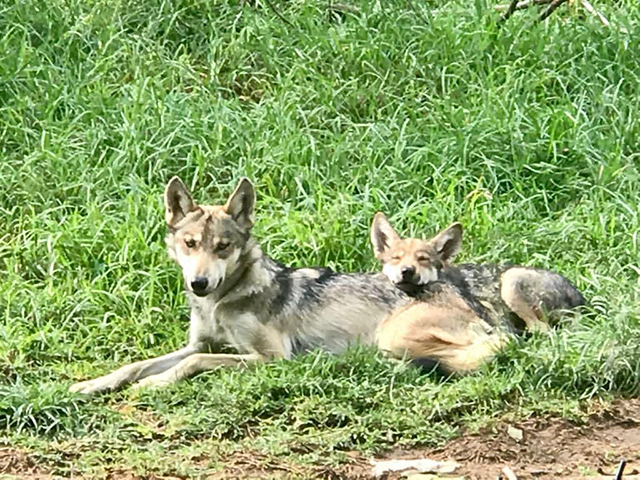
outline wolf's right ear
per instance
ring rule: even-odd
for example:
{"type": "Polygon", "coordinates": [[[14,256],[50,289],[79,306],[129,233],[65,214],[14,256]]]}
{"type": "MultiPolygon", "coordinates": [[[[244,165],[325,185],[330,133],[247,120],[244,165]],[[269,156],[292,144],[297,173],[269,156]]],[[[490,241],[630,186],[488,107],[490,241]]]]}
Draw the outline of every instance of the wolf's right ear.
{"type": "Polygon", "coordinates": [[[254,187],[250,180],[246,178],[242,178],[234,191],[229,198],[225,206],[225,210],[236,222],[239,226],[247,231],[251,229],[254,223],[254,208],[256,200],[256,196],[254,187]]]}
{"type": "Polygon", "coordinates": [[[387,219],[385,215],[381,212],[377,212],[374,217],[372,224],[370,235],[371,235],[371,241],[376,258],[378,258],[390,247],[392,243],[396,241],[400,238],[387,219]]]}
{"type": "Polygon", "coordinates": [[[165,204],[165,219],[168,226],[173,227],[185,217],[189,213],[197,209],[197,206],[187,188],[178,176],[174,176],[168,183],[166,187],[164,196],[165,204]]]}

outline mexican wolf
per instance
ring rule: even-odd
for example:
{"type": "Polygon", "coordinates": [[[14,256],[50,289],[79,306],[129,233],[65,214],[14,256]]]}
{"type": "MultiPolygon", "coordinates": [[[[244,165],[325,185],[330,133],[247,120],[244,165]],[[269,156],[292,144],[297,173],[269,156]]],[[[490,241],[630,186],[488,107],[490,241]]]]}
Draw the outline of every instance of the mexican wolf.
{"type": "Polygon", "coordinates": [[[568,279],[555,272],[530,267],[468,264],[451,265],[450,261],[460,250],[462,242],[462,225],[454,223],[429,240],[400,237],[380,211],[374,218],[371,230],[371,239],[376,257],[381,261],[384,273],[399,290],[410,293],[417,301],[393,313],[380,327],[378,347],[394,356],[407,356],[414,359],[432,359],[439,356],[439,364],[446,371],[467,371],[475,369],[494,355],[513,335],[526,329],[546,331],[560,313],[586,304],[583,295],[568,279]],[[437,334],[438,339],[427,342],[420,335],[425,331],[432,335],[437,334]],[[425,346],[436,350],[425,350],[425,346]]]}
{"type": "Polygon", "coordinates": [[[134,382],[134,387],[163,386],[219,366],[240,366],[282,358],[288,359],[297,354],[318,348],[338,355],[353,343],[375,344],[378,325],[393,311],[411,301],[410,296],[398,289],[382,274],[341,274],[320,268],[293,269],[282,265],[265,255],[250,233],[254,223],[254,206],[256,198],[253,185],[248,179],[242,179],[225,204],[216,206],[198,205],[180,179],[174,176],[165,189],[165,218],[169,232],[166,238],[169,254],[181,267],[188,299],[191,308],[188,346],[164,356],[127,365],[107,375],[72,385],[71,391],[86,393],[116,390],[134,382]],[[221,344],[226,344],[237,350],[237,354],[208,353],[221,344]]]}

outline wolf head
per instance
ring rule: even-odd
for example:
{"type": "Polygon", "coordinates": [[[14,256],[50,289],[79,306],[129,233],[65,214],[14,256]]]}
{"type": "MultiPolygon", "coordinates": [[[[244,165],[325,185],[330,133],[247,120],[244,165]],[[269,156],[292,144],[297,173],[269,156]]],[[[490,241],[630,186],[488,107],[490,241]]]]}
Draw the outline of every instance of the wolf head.
{"type": "Polygon", "coordinates": [[[253,212],[256,198],[253,184],[244,177],[224,205],[197,205],[184,183],[177,177],[173,177],[167,185],[164,196],[165,204],[165,217],[169,232],[166,238],[169,254],[182,268],[186,289],[201,297],[209,295],[222,285],[225,279],[237,272],[242,265],[242,258],[251,249],[250,232],[254,222],[253,212]]]}
{"type": "Polygon", "coordinates": [[[445,267],[449,261],[460,251],[462,240],[462,226],[458,223],[454,223],[429,240],[410,238],[403,239],[395,231],[383,213],[378,212],[374,217],[371,229],[371,240],[376,258],[380,260],[383,266],[383,272],[390,280],[394,284],[403,291],[411,291],[420,286],[438,280],[438,271],[445,267]]]}

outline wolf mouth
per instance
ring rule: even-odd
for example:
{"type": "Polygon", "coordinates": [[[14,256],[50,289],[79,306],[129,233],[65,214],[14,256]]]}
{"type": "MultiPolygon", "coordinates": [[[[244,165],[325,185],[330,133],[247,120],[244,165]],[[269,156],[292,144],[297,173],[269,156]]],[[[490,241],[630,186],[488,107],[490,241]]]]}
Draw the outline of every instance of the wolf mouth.
{"type": "Polygon", "coordinates": [[[397,283],[396,282],[395,286],[402,291],[406,293],[414,293],[420,290],[424,287],[424,284],[414,282],[406,281],[402,281],[397,283]]]}

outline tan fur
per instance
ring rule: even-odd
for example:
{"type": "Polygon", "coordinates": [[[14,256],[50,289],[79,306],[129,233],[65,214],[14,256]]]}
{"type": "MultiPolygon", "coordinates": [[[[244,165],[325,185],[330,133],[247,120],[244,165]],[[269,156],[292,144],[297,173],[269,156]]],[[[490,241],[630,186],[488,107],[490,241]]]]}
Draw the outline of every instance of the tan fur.
{"type": "MultiPolygon", "coordinates": [[[[377,333],[377,347],[391,357],[413,359],[428,359],[438,363],[450,372],[468,372],[476,369],[486,362],[507,342],[509,337],[503,333],[499,333],[474,312],[456,289],[444,286],[424,301],[417,301],[391,314],[380,326],[377,333]]],[[[438,271],[446,267],[448,262],[460,249],[462,227],[456,222],[431,239],[401,238],[396,232],[383,214],[379,211],[372,222],[371,239],[375,254],[383,266],[383,273],[398,287],[429,284],[438,280],[438,271]]]]}
{"type": "Polygon", "coordinates": [[[418,359],[428,358],[441,364],[448,372],[466,372],[475,370],[492,357],[508,340],[508,336],[496,333],[493,328],[474,313],[458,295],[444,295],[434,302],[415,302],[393,313],[381,324],[377,334],[377,345],[380,350],[393,358],[418,359]]]}

